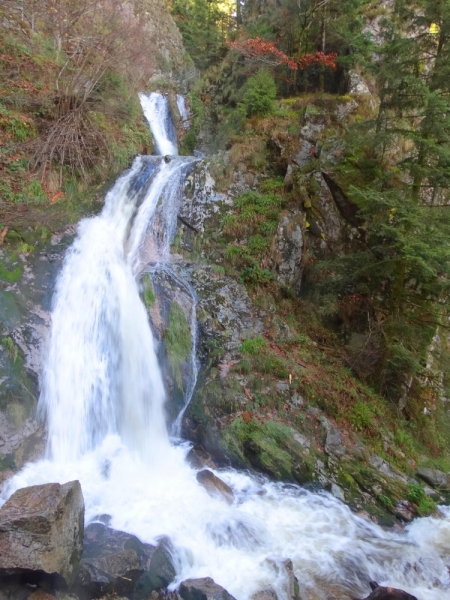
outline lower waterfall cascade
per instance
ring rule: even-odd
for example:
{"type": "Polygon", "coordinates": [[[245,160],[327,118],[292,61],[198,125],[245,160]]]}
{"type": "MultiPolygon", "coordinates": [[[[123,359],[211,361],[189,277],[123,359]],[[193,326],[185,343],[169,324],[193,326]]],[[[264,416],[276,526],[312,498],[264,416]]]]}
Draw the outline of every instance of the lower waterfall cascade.
{"type": "MultiPolygon", "coordinates": [[[[101,514],[111,515],[111,527],[132,533],[148,543],[163,535],[169,536],[174,547],[178,574],[172,588],[187,578],[210,576],[239,600],[249,600],[254,593],[272,586],[280,600],[287,600],[288,577],[283,560],[291,558],[301,590],[331,584],[359,598],[369,594],[369,581],[403,589],[421,600],[443,600],[450,597],[450,507],[440,507],[441,517],[418,518],[401,531],[387,530],[356,514],[329,493],[308,491],[298,486],[270,482],[265,478],[231,469],[222,469],[218,474],[233,490],[236,498],[231,505],[208,495],[185,460],[191,444],[179,440],[182,414],[176,419],[170,439],[163,410],[166,399],[155,339],[145,307],[139,295],[139,280],[143,272],[171,271],[170,244],[177,228],[177,217],[184,177],[195,158],[178,156],[167,100],[161,93],[139,96],[160,155],[171,155],[170,159],[138,156],[107,194],[101,214],[80,222],[77,237],[67,253],[54,296],[51,333],[44,347],[45,364],[42,376],[39,412],[47,422],[48,440],[45,459],[27,465],[7,482],[0,504],[19,488],[42,483],[80,479],[86,505],[86,523],[92,522],[101,514]]],[[[194,342],[192,352],[192,380],[185,395],[188,404],[194,390],[197,372],[194,342]]],[[[193,300],[193,315],[189,325],[195,343],[195,298],[191,289],[187,289],[193,300]]]]}

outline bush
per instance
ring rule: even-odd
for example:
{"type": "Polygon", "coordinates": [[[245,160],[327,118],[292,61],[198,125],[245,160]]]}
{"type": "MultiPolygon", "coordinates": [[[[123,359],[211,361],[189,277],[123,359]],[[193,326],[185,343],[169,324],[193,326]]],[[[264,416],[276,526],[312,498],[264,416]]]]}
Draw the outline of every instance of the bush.
{"type": "Polygon", "coordinates": [[[275,81],[269,72],[265,70],[261,70],[249,78],[247,84],[247,89],[243,97],[243,103],[248,116],[256,115],[261,116],[267,115],[273,112],[274,108],[274,102],[276,98],[277,92],[275,81]]]}

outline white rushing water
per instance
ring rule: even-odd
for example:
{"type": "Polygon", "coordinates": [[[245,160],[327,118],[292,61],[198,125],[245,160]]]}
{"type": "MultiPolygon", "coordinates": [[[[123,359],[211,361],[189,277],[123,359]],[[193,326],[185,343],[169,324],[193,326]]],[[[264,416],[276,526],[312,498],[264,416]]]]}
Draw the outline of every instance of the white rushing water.
{"type": "MultiPolygon", "coordinates": [[[[27,466],[9,481],[3,499],[22,486],[55,481],[80,480],[85,498],[87,523],[102,513],[112,515],[111,526],[134,534],[150,543],[161,535],[169,535],[177,551],[178,573],[173,588],[185,578],[210,576],[239,600],[249,600],[254,592],[272,585],[281,600],[287,600],[287,580],[283,559],[292,559],[301,588],[332,585],[358,598],[369,594],[369,580],[405,589],[422,600],[443,600],[450,597],[450,511],[442,508],[442,518],[417,519],[402,532],[385,531],[369,520],[356,516],[345,505],[326,493],[311,493],[296,486],[277,484],[233,470],[222,470],[218,475],[234,489],[236,499],[231,506],[218,498],[211,498],[196,481],[195,472],[184,461],[189,444],[171,445],[164,418],[165,395],[153,337],[145,309],[139,297],[137,278],[149,263],[176,276],[170,266],[169,243],[176,226],[180,184],[191,159],[178,158],[168,163],[159,158],[139,157],[108,194],[101,215],[80,222],[76,240],[68,252],[55,292],[51,334],[47,347],[39,408],[47,421],[49,437],[46,459],[27,466]]],[[[163,112],[160,98],[151,101],[150,124],[163,112]]],[[[160,148],[171,143],[153,132],[160,148]]],[[[190,323],[195,334],[195,318],[190,323]]]]}
{"type": "Polygon", "coordinates": [[[176,135],[170,113],[170,108],[167,97],[161,94],[155,92],[150,94],[138,94],[144,114],[150,126],[158,153],[164,156],[169,155],[174,156],[178,154],[176,135]]]}
{"type": "Polygon", "coordinates": [[[189,128],[189,116],[186,104],[186,100],[184,95],[179,94],[178,93],[176,97],[177,99],[177,104],[180,115],[182,119],[184,128],[187,129],[189,128]]]}

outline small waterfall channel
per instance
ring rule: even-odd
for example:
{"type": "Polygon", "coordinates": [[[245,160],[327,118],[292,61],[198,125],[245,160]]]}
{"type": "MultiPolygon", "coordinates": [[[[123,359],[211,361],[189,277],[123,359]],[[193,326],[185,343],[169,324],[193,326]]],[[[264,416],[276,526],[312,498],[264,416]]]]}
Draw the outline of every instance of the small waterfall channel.
{"type": "MultiPolygon", "coordinates": [[[[111,515],[111,527],[133,533],[147,543],[168,534],[175,548],[178,573],[174,588],[185,578],[210,576],[239,600],[249,600],[254,593],[272,586],[280,600],[288,600],[287,577],[284,559],[291,558],[301,589],[334,586],[356,597],[368,596],[370,579],[411,592],[421,600],[443,600],[450,597],[450,508],[441,507],[442,518],[417,519],[402,532],[385,531],[369,520],[356,515],[328,493],[313,493],[296,486],[277,483],[231,469],[220,471],[219,476],[234,489],[235,499],[232,505],[208,496],[185,461],[189,443],[171,443],[164,416],[165,391],[157,356],[157,346],[139,291],[138,281],[143,272],[155,273],[158,269],[167,271],[193,298],[191,329],[195,340],[195,298],[190,287],[171,270],[170,241],[176,230],[176,218],[184,177],[195,158],[178,157],[174,129],[170,119],[167,98],[157,93],[139,97],[160,154],[173,156],[168,162],[161,157],[138,157],[107,194],[102,214],[80,222],[77,236],[67,255],[55,290],[51,334],[45,349],[45,363],[39,409],[47,424],[49,434],[46,459],[28,465],[9,481],[3,500],[20,487],[53,481],[80,480],[85,498],[87,523],[101,514],[111,515]]],[[[192,381],[185,398],[188,403],[196,382],[195,344],[192,355],[192,381]]],[[[181,417],[175,422],[174,435],[179,437],[181,417]]]]}

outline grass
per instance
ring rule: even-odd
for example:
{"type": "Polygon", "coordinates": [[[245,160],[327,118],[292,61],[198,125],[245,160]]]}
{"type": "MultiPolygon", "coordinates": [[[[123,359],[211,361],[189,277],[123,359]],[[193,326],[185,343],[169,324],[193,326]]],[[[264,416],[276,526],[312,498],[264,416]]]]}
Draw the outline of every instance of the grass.
{"type": "Polygon", "coordinates": [[[245,355],[256,356],[262,351],[266,349],[268,345],[266,340],[261,337],[257,337],[252,339],[247,339],[242,343],[240,348],[241,352],[245,355]]]}

